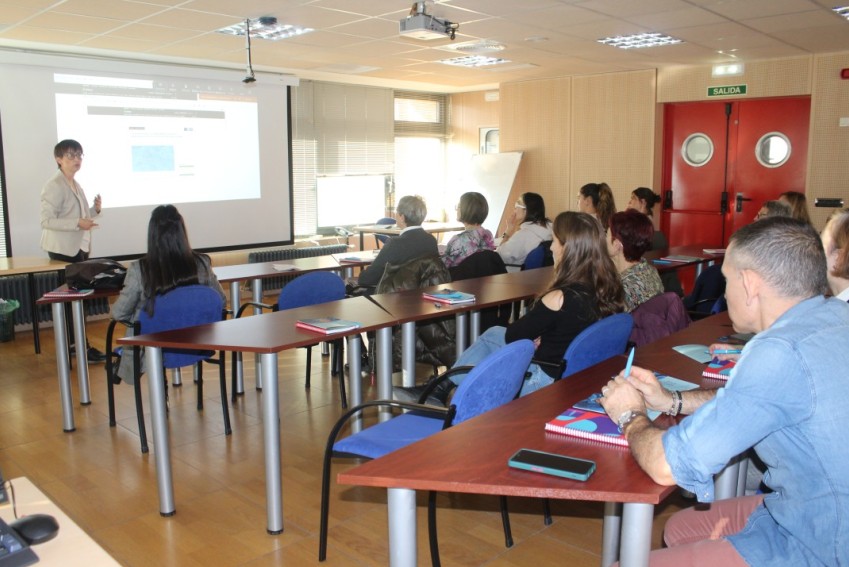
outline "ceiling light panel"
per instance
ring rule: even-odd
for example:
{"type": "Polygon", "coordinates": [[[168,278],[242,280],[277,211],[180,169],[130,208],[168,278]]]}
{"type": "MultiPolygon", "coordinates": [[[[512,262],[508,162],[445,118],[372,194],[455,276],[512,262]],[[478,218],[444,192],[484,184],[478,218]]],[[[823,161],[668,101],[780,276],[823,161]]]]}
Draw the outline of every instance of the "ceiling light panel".
{"type": "MultiPolygon", "coordinates": [[[[277,41],[305,34],[314,31],[312,28],[308,28],[287,24],[280,24],[275,17],[263,17],[250,20],[250,35],[252,39],[264,39],[273,41],[277,41]]],[[[244,36],[246,32],[246,22],[242,21],[237,24],[216,30],[219,33],[240,36],[244,36]]]]}
{"type": "Polygon", "coordinates": [[[841,7],[835,7],[834,6],[833,11],[840,16],[849,20],[849,6],[843,6],[841,7]]]}
{"type": "Polygon", "coordinates": [[[505,45],[492,40],[475,40],[471,41],[455,43],[438,46],[438,49],[460,53],[474,55],[499,52],[505,50],[505,45]]]}
{"type": "Polygon", "coordinates": [[[659,33],[642,33],[633,35],[609,37],[596,40],[599,43],[623,49],[645,48],[678,44],[683,43],[683,40],[659,33]]]}
{"type": "Polygon", "coordinates": [[[439,63],[455,66],[460,66],[473,68],[484,67],[509,63],[511,60],[478,55],[467,56],[440,60],[439,63]]]}

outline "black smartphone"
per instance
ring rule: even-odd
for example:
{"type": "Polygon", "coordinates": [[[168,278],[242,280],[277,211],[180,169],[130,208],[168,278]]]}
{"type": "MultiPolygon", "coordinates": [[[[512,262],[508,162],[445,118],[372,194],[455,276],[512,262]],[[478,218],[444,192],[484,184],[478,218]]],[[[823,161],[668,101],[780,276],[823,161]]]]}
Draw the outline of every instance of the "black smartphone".
{"type": "Polygon", "coordinates": [[[596,468],[596,464],[592,461],[558,454],[526,449],[520,449],[507,461],[510,467],[577,480],[585,481],[592,475],[596,468]]]}

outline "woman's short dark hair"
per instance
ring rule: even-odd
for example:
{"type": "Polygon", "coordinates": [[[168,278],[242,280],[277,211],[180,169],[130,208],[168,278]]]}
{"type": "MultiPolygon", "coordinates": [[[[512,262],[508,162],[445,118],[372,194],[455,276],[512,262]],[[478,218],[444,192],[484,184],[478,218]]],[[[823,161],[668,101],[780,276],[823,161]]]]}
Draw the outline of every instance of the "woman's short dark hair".
{"type": "Polygon", "coordinates": [[[524,204],[526,212],[524,222],[530,222],[541,226],[546,227],[550,221],[546,216],[544,198],[537,193],[529,192],[525,192],[520,196],[524,204]]]}
{"type": "Polygon", "coordinates": [[[647,214],[651,217],[653,214],[653,207],[660,201],[661,197],[651,189],[646,187],[639,187],[632,192],[632,193],[637,199],[646,203],[647,214]]]}
{"type": "Polygon", "coordinates": [[[152,316],[153,301],[157,295],[161,295],[178,286],[198,284],[198,265],[200,254],[192,251],[183,218],[175,207],[169,204],[156,207],[152,212],[148,227],[147,246],[147,254],[139,260],[147,303],[145,308],[152,316]]]}
{"type": "Polygon", "coordinates": [[[651,249],[654,230],[652,223],[648,216],[636,210],[630,209],[612,215],[609,228],[611,232],[611,236],[622,244],[625,259],[630,262],[639,261],[645,252],[651,249]]]}
{"type": "Polygon", "coordinates": [[[69,152],[76,152],[83,153],[83,149],[80,143],[72,139],[66,139],[57,143],[54,147],[54,158],[60,158],[69,152]]]}
{"type": "Polygon", "coordinates": [[[479,225],[483,223],[488,215],[488,204],[486,198],[480,192],[465,192],[460,198],[458,208],[458,220],[461,222],[474,225],[479,225]]]}

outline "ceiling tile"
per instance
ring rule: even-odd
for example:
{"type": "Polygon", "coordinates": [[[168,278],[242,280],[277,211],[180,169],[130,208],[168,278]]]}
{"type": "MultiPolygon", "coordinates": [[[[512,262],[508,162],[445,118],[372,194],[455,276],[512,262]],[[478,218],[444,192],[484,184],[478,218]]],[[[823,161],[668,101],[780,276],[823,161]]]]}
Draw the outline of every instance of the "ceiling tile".
{"type": "Polygon", "coordinates": [[[133,21],[167,9],[167,7],[122,0],[68,0],[57,4],[52,10],[58,13],[62,13],[114,19],[124,21],[133,21]]]}
{"type": "Polygon", "coordinates": [[[218,29],[232,25],[238,21],[231,16],[201,12],[176,8],[160,12],[143,19],[143,23],[147,24],[171,27],[201,31],[209,31],[218,29]]]}

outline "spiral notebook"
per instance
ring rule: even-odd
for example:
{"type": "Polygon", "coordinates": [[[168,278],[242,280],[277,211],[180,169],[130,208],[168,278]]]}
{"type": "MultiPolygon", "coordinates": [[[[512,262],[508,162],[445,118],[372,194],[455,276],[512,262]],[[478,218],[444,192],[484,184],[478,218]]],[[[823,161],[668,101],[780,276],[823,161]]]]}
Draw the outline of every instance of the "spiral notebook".
{"type": "Polygon", "coordinates": [[[736,361],[732,360],[719,360],[718,358],[714,358],[707,366],[704,370],[702,374],[704,377],[722,380],[728,380],[730,377],[731,370],[736,366],[736,361]]]}
{"type": "Polygon", "coordinates": [[[629,446],[626,438],[619,430],[617,425],[607,415],[579,409],[573,407],[567,409],[557,417],[545,424],[545,430],[556,433],[593,441],[598,441],[623,446],[629,446]]]}

